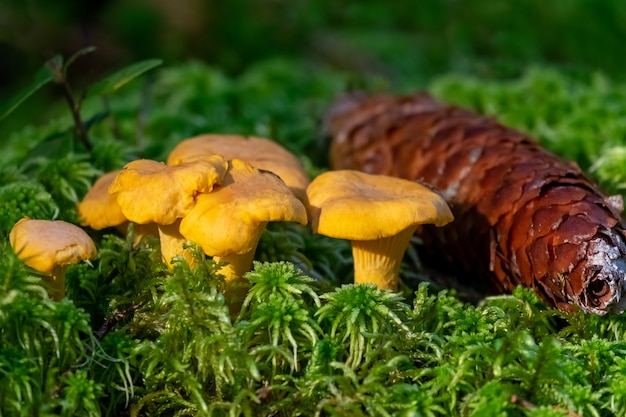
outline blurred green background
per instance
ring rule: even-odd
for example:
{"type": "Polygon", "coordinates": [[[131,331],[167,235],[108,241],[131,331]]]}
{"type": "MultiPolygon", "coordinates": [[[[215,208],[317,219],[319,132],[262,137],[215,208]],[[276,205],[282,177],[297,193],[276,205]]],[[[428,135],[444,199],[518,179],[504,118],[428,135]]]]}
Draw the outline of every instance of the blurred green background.
{"type": "MultiPolygon", "coordinates": [[[[338,2],[327,0],[94,0],[4,0],[0,5],[0,101],[5,99],[28,83],[43,61],[56,53],[68,55],[85,46],[94,45],[99,49],[75,64],[71,75],[75,84],[88,83],[113,70],[143,58],[162,58],[167,66],[196,58],[235,76],[257,62],[276,56],[306,60],[355,74],[380,76],[394,86],[405,89],[424,88],[435,76],[455,72],[496,79],[515,77],[532,64],[547,64],[572,74],[600,71],[616,81],[625,79],[624,63],[626,39],[626,2],[619,0],[578,0],[556,1],[527,0],[496,2],[485,0],[382,0],[338,2]]],[[[7,120],[0,122],[0,135],[34,117],[43,118],[50,91],[29,99],[29,105],[7,120]]]]}
{"type": "Polygon", "coordinates": [[[578,69],[602,70],[612,77],[623,79],[626,38],[626,2],[619,0],[577,0],[555,1],[527,0],[495,2],[486,0],[380,0],[339,2],[327,0],[96,0],[89,1],[63,0],[4,0],[0,6],[1,83],[3,93],[26,80],[45,58],[55,53],[69,54],[87,45],[96,45],[99,52],[82,64],[83,75],[95,75],[141,58],[158,57],[170,62],[197,58],[233,73],[240,72],[254,62],[276,55],[306,58],[352,71],[374,72],[393,79],[408,76],[415,80],[426,79],[443,72],[460,71],[499,77],[514,75],[528,63],[547,62],[574,71],[578,69]]]}

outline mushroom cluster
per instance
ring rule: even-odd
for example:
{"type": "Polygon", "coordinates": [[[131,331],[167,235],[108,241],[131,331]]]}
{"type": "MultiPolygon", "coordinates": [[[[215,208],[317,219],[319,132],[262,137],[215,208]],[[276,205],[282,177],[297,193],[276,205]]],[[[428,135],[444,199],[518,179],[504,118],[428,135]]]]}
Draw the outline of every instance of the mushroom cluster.
{"type": "Polygon", "coordinates": [[[419,225],[428,223],[440,226],[452,221],[452,215],[446,203],[438,194],[415,182],[354,171],[329,171],[310,182],[298,158],[273,141],[262,138],[212,134],[194,137],[181,142],[172,150],[165,163],[149,160],[132,161],[121,170],[110,173],[98,180],[79,206],[79,212],[87,226],[98,228],[124,225],[129,222],[158,228],[163,261],[169,265],[175,256],[183,256],[192,268],[194,259],[184,248],[184,243],[189,240],[199,245],[206,255],[223,264],[220,270],[229,286],[239,284],[244,273],[250,270],[258,242],[268,222],[277,221],[295,222],[305,225],[311,220],[313,232],[352,241],[354,262],[354,279],[356,283],[374,283],[381,289],[397,290],[399,269],[402,256],[419,225]]]}
{"type": "MultiPolygon", "coordinates": [[[[275,142],[267,139],[229,135],[202,135],[183,141],[172,150],[166,163],[144,159],[132,161],[120,170],[107,173],[97,180],[77,207],[83,225],[95,229],[115,227],[124,232],[129,223],[136,223],[139,236],[159,233],[162,260],[171,268],[173,257],[183,257],[191,268],[195,266],[194,258],[184,245],[188,241],[196,243],[205,253],[221,264],[220,270],[232,294],[240,294],[235,288],[243,283],[242,276],[251,269],[256,248],[268,222],[288,221],[305,225],[311,220],[313,233],[352,241],[355,283],[374,283],[381,289],[397,290],[401,258],[417,228],[426,223],[441,226],[453,220],[449,207],[439,195],[418,183],[391,177],[347,170],[326,172],[310,182],[298,159],[275,142]]],[[[12,247],[28,265],[47,274],[53,285],[50,296],[59,300],[64,294],[64,274],[66,265],[97,256],[95,246],[87,234],[79,227],[65,222],[22,219],[14,227],[10,235],[12,247]]]]}
{"type": "Polygon", "coordinates": [[[229,284],[240,280],[242,275],[251,269],[255,249],[267,223],[274,221],[291,221],[306,225],[308,218],[303,202],[308,178],[297,158],[275,142],[266,139],[231,135],[203,135],[182,141],[171,153],[165,163],[144,159],[130,162],[121,170],[106,174],[97,181],[78,207],[84,225],[97,229],[109,227],[124,227],[129,221],[145,228],[151,226],[158,229],[163,260],[169,267],[174,256],[182,256],[192,268],[195,262],[190,252],[184,248],[184,242],[191,241],[197,243],[205,253],[224,265],[220,270],[229,284]]]}

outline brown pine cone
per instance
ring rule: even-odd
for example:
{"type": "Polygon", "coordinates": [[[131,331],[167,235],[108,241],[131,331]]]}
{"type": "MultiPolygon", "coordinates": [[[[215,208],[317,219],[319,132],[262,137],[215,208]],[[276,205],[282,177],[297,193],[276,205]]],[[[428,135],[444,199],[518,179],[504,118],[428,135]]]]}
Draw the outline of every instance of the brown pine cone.
{"type": "Polygon", "coordinates": [[[573,162],[564,161],[546,150],[528,136],[498,123],[493,118],[478,115],[468,110],[442,104],[425,94],[403,96],[381,95],[366,96],[353,94],[339,99],[332,108],[327,121],[332,140],[330,155],[333,169],[353,169],[416,180],[429,184],[441,193],[451,206],[456,220],[442,228],[426,227],[419,232],[429,248],[437,248],[437,253],[466,273],[477,274],[488,282],[492,293],[508,292],[518,285],[534,288],[547,303],[567,311],[573,311],[576,305],[591,313],[623,312],[626,307],[626,244],[625,223],[620,217],[622,199],[604,196],[573,162]]]}

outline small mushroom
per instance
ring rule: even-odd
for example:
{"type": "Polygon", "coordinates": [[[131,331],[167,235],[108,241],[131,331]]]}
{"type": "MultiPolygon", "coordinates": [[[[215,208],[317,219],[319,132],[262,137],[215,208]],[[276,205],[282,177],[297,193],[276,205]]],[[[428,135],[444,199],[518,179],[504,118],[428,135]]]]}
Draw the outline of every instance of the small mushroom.
{"type": "Polygon", "coordinates": [[[284,182],[300,200],[304,201],[307,186],[310,182],[307,175],[298,158],[274,141],[268,139],[235,135],[229,135],[207,134],[187,139],[179,143],[171,152],[167,160],[168,165],[175,165],[185,162],[204,158],[216,154],[223,156],[226,160],[237,159],[242,160],[259,169],[270,171],[279,176],[284,182]]]}
{"type": "Polygon", "coordinates": [[[87,193],[78,206],[78,212],[84,226],[87,226],[95,230],[99,230],[107,228],[120,226],[124,224],[128,221],[117,202],[117,199],[108,192],[108,188],[120,171],[114,171],[105,174],[97,180],[87,193]]]}
{"type": "Polygon", "coordinates": [[[220,187],[210,193],[198,195],[196,204],[182,220],[180,226],[180,231],[184,237],[199,244],[205,253],[217,261],[227,263],[220,271],[226,278],[226,282],[230,284],[241,279],[242,275],[250,270],[257,245],[267,223],[274,221],[288,221],[306,224],[308,220],[305,207],[293,194],[280,178],[270,172],[260,170],[243,161],[235,159],[229,162],[229,168],[220,187]]]}
{"type": "Polygon", "coordinates": [[[354,261],[354,283],[374,283],[381,289],[398,290],[398,275],[403,255],[419,225],[424,224],[433,224],[440,227],[453,220],[453,215],[444,199],[433,191],[415,182],[381,175],[374,175],[350,170],[328,171],[316,177],[307,189],[308,209],[313,231],[320,234],[335,238],[347,239],[351,241],[354,261]]]}
{"type": "MultiPolygon", "coordinates": [[[[117,170],[105,174],[96,181],[78,205],[78,212],[82,221],[82,225],[97,230],[114,227],[122,233],[126,233],[130,222],[123,213],[115,197],[108,192],[109,187],[121,170],[117,170]]],[[[139,243],[142,237],[149,235],[158,235],[158,231],[155,224],[150,223],[143,225],[135,224],[134,228],[135,234],[135,244],[139,243]]]]}
{"type": "Polygon", "coordinates": [[[172,258],[178,255],[185,257],[189,264],[193,266],[193,260],[190,254],[182,248],[186,239],[178,231],[180,220],[194,207],[198,195],[211,192],[216,185],[220,183],[226,171],[228,164],[222,157],[215,155],[209,158],[183,163],[176,166],[168,166],[160,162],[149,160],[138,160],[128,163],[116,177],[109,188],[109,193],[115,197],[124,215],[128,220],[140,224],[154,223],[158,225],[162,256],[165,263],[169,265],[172,258]]]}
{"type": "Polygon", "coordinates": [[[10,232],[9,238],[11,246],[19,258],[24,261],[26,265],[45,274],[50,285],[49,294],[52,299],[57,301],[63,299],[65,292],[65,274],[67,266],[85,260],[94,258],[97,254],[96,248],[91,238],[79,227],[73,224],[62,221],[46,220],[35,220],[25,217],[20,220],[15,224],[10,232]]]}

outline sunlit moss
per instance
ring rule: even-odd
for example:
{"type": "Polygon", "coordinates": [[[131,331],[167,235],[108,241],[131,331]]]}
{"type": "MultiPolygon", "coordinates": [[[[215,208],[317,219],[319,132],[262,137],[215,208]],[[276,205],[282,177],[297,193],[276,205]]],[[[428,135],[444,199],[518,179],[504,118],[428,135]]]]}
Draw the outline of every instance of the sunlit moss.
{"type": "MultiPolygon", "coordinates": [[[[307,228],[293,225],[272,225],[260,244],[254,269],[246,277],[251,286],[242,310],[233,316],[216,264],[191,245],[198,263],[193,269],[180,258],[170,270],[161,262],[158,239],[150,236],[137,243],[133,229],[89,231],[98,246],[98,256],[92,263],[70,267],[67,274],[67,299],[57,304],[48,300],[39,277],[16,258],[6,241],[0,248],[0,409],[8,415],[148,415],[343,416],[386,415],[479,416],[623,415],[626,411],[626,365],[624,361],[626,330],[625,316],[600,317],[548,309],[530,289],[516,289],[511,295],[489,297],[476,306],[463,302],[453,290],[437,292],[424,283],[408,298],[367,285],[352,285],[349,243],[314,237],[307,228]]],[[[0,158],[12,163],[3,173],[0,191],[4,234],[20,216],[74,218],[74,206],[101,170],[113,168],[130,158],[147,156],[162,160],[177,141],[194,134],[212,131],[268,135],[307,157],[310,173],[325,171],[324,144],[317,136],[327,102],[347,87],[345,74],[286,60],[275,60],[247,69],[242,76],[231,76],[197,62],[167,68],[146,83],[109,97],[115,120],[104,118],[92,127],[97,155],[38,154],[37,147],[44,138],[34,132],[21,134],[26,142],[0,158]],[[118,140],[112,130],[117,122],[122,132],[118,140]]],[[[465,77],[443,78],[432,85],[436,94],[453,102],[498,115],[504,121],[536,135],[556,152],[582,159],[605,184],[621,185],[619,146],[623,146],[624,87],[597,76],[575,79],[552,70],[534,69],[517,81],[488,81],[465,77]]],[[[72,144],[67,134],[54,142],[61,150],[72,144]]]]}

